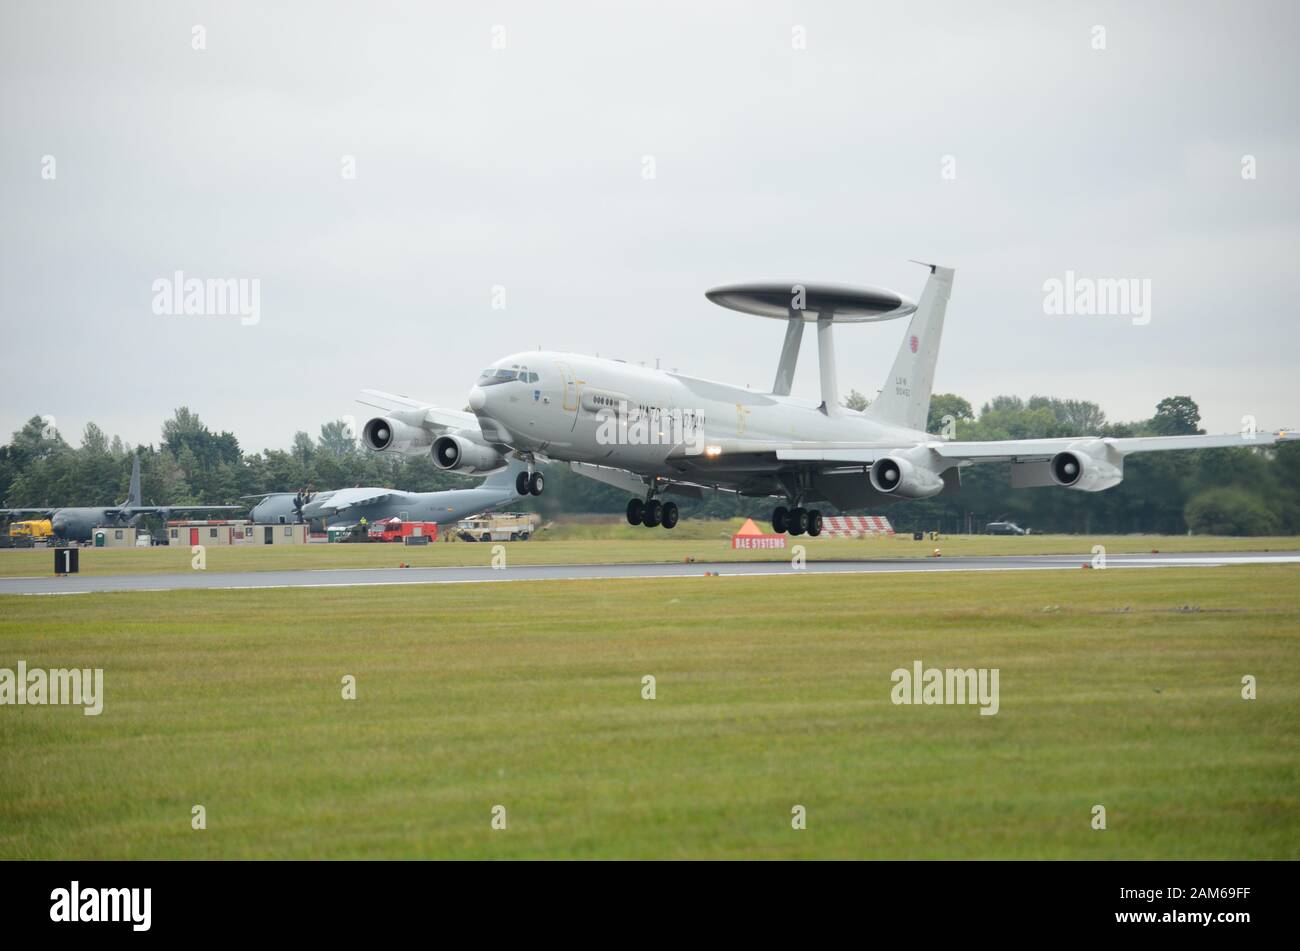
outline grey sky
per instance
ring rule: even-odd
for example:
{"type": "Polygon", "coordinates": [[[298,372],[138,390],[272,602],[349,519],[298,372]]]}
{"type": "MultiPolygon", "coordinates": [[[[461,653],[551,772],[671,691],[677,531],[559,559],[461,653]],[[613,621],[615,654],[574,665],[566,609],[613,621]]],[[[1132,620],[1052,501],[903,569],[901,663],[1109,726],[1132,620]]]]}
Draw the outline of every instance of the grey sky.
{"type": "MultiPolygon", "coordinates": [[[[411,4],[45,3],[6,1],[0,14],[0,306],[5,354],[0,421],[3,438],[31,415],[50,414],[74,444],[88,419],[132,442],[158,441],[161,421],[183,403],[251,451],[288,445],[294,432],[361,409],[353,400],[360,387],[388,389],[460,409],[477,370],[502,355],[537,345],[654,362],[711,378],[769,387],[783,328],[714,307],[702,292],[732,280],[865,281],[918,296],[925,276],[908,257],[958,268],[936,386],[979,403],[1001,392],[1097,399],[1112,419],[1145,418],[1163,395],[1192,394],[1212,431],[1237,431],[1244,413],[1266,426],[1300,425],[1294,370],[1300,236],[1297,9],[1294,3],[870,4],[839,2],[411,4]],[[189,277],[261,279],[261,320],[155,315],[151,283],[180,269],[189,277]],[[1078,276],[1151,279],[1152,321],[1044,314],[1044,280],[1078,276]],[[1242,180],[1242,155],[1256,156],[1258,179],[1242,180]],[[491,309],[493,284],[506,287],[506,309],[491,309]],[[192,49],[193,25],[206,27],[206,50],[192,49]],[[44,155],[55,156],[57,178],[41,179],[44,155]],[[807,49],[792,49],[793,26],[806,28],[807,49]],[[343,155],[355,156],[356,180],[341,176],[343,155]],[[1105,26],[1106,50],[1093,50],[1093,26],[1105,26]],[[943,156],[955,158],[956,179],[941,177],[943,156]],[[504,27],[505,49],[491,48],[495,25],[504,27]],[[656,178],[642,178],[645,155],[654,156],[656,178]]],[[[840,330],[840,384],[875,395],[905,328],[896,323],[840,330]]],[[[810,336],[794,393],[817,392],[810,336]]]]}

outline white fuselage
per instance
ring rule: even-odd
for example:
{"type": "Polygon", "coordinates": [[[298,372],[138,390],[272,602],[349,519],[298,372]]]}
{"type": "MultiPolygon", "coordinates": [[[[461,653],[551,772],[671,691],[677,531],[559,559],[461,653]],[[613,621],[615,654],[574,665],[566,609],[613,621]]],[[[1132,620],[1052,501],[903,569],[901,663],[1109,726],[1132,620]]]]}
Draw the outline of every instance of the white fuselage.
{"type": "MultiPolygon", "coordinates": [[[[881,425],[841,406],[824,413],[817,402],[790,396],[778,396],[620,361],[567,353],[539,351],[514,354],[495,363],[469,394],[470,407],[478,417],[486,439],[526,452],[537,452],[561,461],[584,462],[626,469],[647,476],[683,470],[683,454],[689,459],[731,439],[816,442],[925,441],[926,434],[881,425]],[[492,371],[527,374],[527,380],[487,381],[492,371]],[[665,465],[671,452],[674,464],[665,465]]],[[[723,478],[710,480],[725,484],[734,480],[723,478]]]]}

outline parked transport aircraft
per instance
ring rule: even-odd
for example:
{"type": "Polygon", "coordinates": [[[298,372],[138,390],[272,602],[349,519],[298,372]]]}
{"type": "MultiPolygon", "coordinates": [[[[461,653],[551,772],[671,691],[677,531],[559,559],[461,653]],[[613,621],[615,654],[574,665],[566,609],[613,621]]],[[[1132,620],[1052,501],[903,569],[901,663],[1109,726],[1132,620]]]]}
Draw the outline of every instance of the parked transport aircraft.
{"type": "Polygon", "coordinates": [[[117,506],[9,508],[0,509],[0,514],[39,514],[49,517],[53,534],[59,542],[73,542],[90,541],[95,528],[103,526],[134,526],[143,515],[157,515],[165,519],[178,512],[226,512],[245,508],[241,505],[144,505],[141,500],[140,456],[135,454],[132,461],[132,468],[127,499],[117,506]]]}
{"type": "Polygon", "coordinates": [[[442,525],[518,502],[520,495],[516,490],[516,474],[526,471],[526,463],[513,459],[510,465],[491,475],[477,486],[428,492],[409,492],[381,487],[358,487],[320,491],[305,489],[291,493],[277,493],[247,497],[260,499],[250,512],[254,523],[299,523],[320,520],[335,524],[357,524],[363,519],[369,524],[396,517],[405,522],[431,522],[442,525]]]}

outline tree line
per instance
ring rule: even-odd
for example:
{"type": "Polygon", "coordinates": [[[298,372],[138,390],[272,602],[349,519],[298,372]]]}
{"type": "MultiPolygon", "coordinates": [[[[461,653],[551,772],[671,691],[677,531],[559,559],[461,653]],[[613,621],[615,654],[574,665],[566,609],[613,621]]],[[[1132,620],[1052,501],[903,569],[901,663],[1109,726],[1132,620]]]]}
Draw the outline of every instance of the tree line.
{"type": "MultiPolygon", "coordinates": [[[[127,496],[132,454],[140,455],[144,504],[225,504],[262,493],[368,485],[423,491],[468,487],[479,481],[438,470],[429,456],[403,457],[364,451],[342,419],[323,424],[317,437],[298,431],[289,449],[245,453],[231,431],[213,432],[186,406],[162,424],[159,443],[133,447],[89,422],[75,447],[41,417],[32,417],[0,450],[0,485],[7,507],[116,504],[127,496]]],[[[1104,533],[1293,534],[1300,530],[1300,445],[1292,443],[1272,449],[1227,449],[1137,455],[1126,459],[1124,483],[1103,493],[1074,492],[1058,488],[1011,489],[1008,463],[964,468],[961,492],[922,501],[876,505],[870,513],[888,515],[897,530],[980,531],[988,521],[1010,520],[1038,532],[1104,533]]],[[[953,393],[933,396],[928,431],[967,441],[1070,436],[1178,435],[1201,432],[1199,408],[1189,396],[1162,399],[1151,419],[1113,424],[1095,402],[1041,397],[998,396],[975,412],[969,402],[953,393]]],[[[629,496],[621,490],[577,476],[558,463],[549,467],[546,494],[520,500],[518,507],[552,517],[566,513],[615,513],[623,511],[629,496]]],[[[707,490],[703,500],[678,500],[684,517],[768,516],[771,503],[707,490]]],[[[844,405],[860,412],[868,401],[853,390],[844,405]]]]}

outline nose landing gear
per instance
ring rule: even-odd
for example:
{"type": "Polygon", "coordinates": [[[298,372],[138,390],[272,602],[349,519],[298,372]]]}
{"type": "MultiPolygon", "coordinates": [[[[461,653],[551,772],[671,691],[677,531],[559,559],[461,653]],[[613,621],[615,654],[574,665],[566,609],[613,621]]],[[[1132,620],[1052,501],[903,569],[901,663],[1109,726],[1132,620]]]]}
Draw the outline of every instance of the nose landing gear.
{"type": "Polygon", "coordinates": [[[532,462],[529,461],[529,470],[518,473],[515,484],[516,493],[521,496],[526,495],[540,496],[544,490],[544,476],[539,472],[532,469],[532,462]]]}

